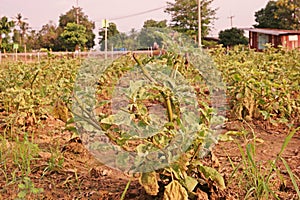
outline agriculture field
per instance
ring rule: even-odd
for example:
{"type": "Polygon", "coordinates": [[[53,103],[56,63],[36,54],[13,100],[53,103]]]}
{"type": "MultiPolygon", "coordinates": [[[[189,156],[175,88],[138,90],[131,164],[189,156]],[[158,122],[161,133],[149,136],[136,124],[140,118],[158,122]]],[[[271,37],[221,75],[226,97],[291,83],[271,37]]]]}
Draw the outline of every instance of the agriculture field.
{"type": "MultiPolygon", "coordinates": [[[[207,71],[208,76],[200,72],[193,64],[193,57],[188,57],[169,52],[156,57],[146,55],[129,53],[118,58],[106,68],[99,72],[98,64],[104,61],[94,59],[87,61],[82,58],[59,58],[52,55],[37,62],[28,63],[7,61],[0,63],[0,199],[234,199],[299,199],[300,155],[300,52],[271,49],[259,53],[240,47],[227,51],[221,47],[208,52],[216,67],[222,74],[222,79],[226,86],[226,98],[224,102],[213,95],[220,95],[220,85],[208,88],[205,78],[210,76],[213,71],[207,71]],[[113,143],[122,149],[142,155],[169,147],[169,142],[183,130],[198,133],[185,152],[179,156],[173,164],[151,172],[148,168],[131,175],[101,164],[84,145],[86,141],[78,135],[74,123],[75,108],[76,101],[90,99],[76,99],[76,94],[83,94],[76,89],[80,85],[81,75],[87,65],[96,66],[95,70],[102,74],[92,85],[95,89],[97,104],[95,111],[98,120],[95,126],[101,127],[113,143]],[[227,118],[219,131],[216,137],[211,128],[216,119],[212,108],[213,104],[226,109],[220,111],[227,118]],[[130,125],[140,131],[138,136],[148,136],[141,140],[136,140],[137,136],[132,137],[130,130],[119,128],[124,125],[130,125]],[[121,97],[111,101],[114,96],[113,89],[120,91],[121,97]],[[205,153],[205,157],[200,155],[205,144],[211,152],[205,153]],[[122,107],[122,100],[129,98],[128,107],[122,107]],[[135,69],[144,74],[144,80],[137,75],[135,69]],[[186,94],[193,96],[196,100],[184,98],[186,94]],[[137,77],[142,79],[134,83],[131,79],[137,77]],[[162,122],[166,122],[162,129],[157,125],[162,122]],[[164,110],[162,117],[158,110],[164,110]],[[133,118],[129,123],[127,118],[133,118]]],[[[93,74],[88,67],[87,73],[93,74]]],[[[142,159],[139,164],[147,161],[142,159]]]]}

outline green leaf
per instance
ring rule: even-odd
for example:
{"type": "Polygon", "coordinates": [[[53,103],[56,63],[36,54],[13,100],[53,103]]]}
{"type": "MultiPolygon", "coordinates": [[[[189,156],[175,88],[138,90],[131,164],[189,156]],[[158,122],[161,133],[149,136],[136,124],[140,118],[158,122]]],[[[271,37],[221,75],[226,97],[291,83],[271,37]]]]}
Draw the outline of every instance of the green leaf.
{"type": "Polygon", "coordinates": [[[139,180],[140,183],[144,188],[148,195],[156,196],[158,194],[159,190],[159,186],[157,180],[156,172],[148,172],[146,173],[142,173],[142,174],[139,180]]]}
{"type": "Polygon", "coordinates": [[[241,76],[240,75],[236,73],[236,74],[233,75],[233,79],[238,82],[241,81],[241,76]]]}
{"type": "Polygon", "coordinates": [[[69,118],[66,123],[66,125],[67,125],[71,124],[75,122],[74,117],[70,118],[69,118]]]}
{"type": "Polygon", "coordinates": [[[278,155],[280,157],[282,153],[292,138],[297,131],[300,130],[300,127],[299,127],[295,129],[289,133],[289,134],[285,139],[280,151],[278,155]]]}
{"type": "Polygon", "coordinates": [[[78,134],[78,132],[76,127],[74,126],[67,126],[66,128],[65,126],[65,131],[69,131],[75,133],[77,136],[78,134]]]}
{"type": "Polygon", "coordinates": [[[300,193],[299,188],[296,181],[293,173],[288,164],[284,158],[280,157],[282,161],[286,168],[291,180],[295,190],[296,190],[298,197],[300,197],[300,193]]]}
{"type": "Polygon", "coordinates": [[[228,135],[237,136],[242,136],[246,134],[244,131],[228,131],[223,135],[227,135],[230,136],[228,135]]]}
{"type": "Polygon", "coordinates": [[[188,194],[186,190],[177,180],[174,180],[166,186],[165,189],[164,193],[163,200],[188,200],[188,194]]]}
{"type": "Polygon", "coordinates": [[[32,188],[31,191],[33,194],[37,194],[43,192],[43,188],[32,188]]]}
{"type": "Polygon", "coordinates": [[[136,148],[137,153],[139,156],[146,155],[148,152],[148,146],[144,144],[139,144],[136,148]]]}
{"type": "Polygon", "coordinates": [[[27,193],[27,191],[25,190],[23,190],[19,192],[18,195],[19,198],[24,199],[26,197],[27,193]]]}
{"type": "Polygon", "coordinates": [[[259,112],[263,115],[264,119],[265,120],[269,119],[271,115],[270,114],[269,112],[262,110],[259,112]]]}
{"type": "Polygon", "coordinates": [[[186,177],[184,176],[186,175],[181,173],[185,171],[181,171],[180,166],[180,164],[173,164],[173,166],[168,170],[169,169],[165,169],[174,175],[176,179],[182,179],[184,177],[186,177]]]}
{"type": "Polygon", "coordinates": [[[19,189],[23,189],[22,190],[26,188],[25,184],[18,184],[19,189]]]}
{"type": "Polygon", "coordinates": [[[219,172],[213,168],[206,166],[201,165],[203,164],[199,164],[199,171],[201,171],[204,175],[206,178],[210,178],[211,180],[215,181],[221,190],[227,189],[226,188],[225,183],[223,178],[219,172]]]}
{"type": "Polygon", "coordinates": [[[187,188],[189,192],[192,192],[194,190],[198,183],[197,179],[194,178],[190,176],[187,176],[185,179],[185,183],[187,188]]]}
{"type": "Polygon", "coordinates": [[[218,136],[218,140],[224,142],[233,141],[234,140],[230,135],[224,134],[225,135],[221,134],[218,136]]]}
{"type": "Polygon", "coordinates": [[[108,116],[108,117],[101,120],[101,123],[106,124],[108,124],[113,125],[111,124],[120,125],[125,125],[130,126],[131,124],[130,125],[131,121],[131,117],[130,114],[123,111],[119,111],[117,114],[108,116]]]}

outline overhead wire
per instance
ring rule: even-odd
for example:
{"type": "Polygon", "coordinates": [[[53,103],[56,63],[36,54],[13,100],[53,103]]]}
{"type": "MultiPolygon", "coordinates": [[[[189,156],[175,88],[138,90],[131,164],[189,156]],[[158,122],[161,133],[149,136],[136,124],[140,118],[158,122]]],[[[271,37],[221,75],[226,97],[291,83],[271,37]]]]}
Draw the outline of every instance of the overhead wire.
{"type": "Polygon", "coordinates": [[[163,6],[161,7],[160,7],[144,11],[128,15],[118,17],[112,18],[107,19],[110,20],[117,20],[124,19],[137,16],[145,14],[156,11],[157,10],[159,10],[167,7],[168,6],[163,6]]]}

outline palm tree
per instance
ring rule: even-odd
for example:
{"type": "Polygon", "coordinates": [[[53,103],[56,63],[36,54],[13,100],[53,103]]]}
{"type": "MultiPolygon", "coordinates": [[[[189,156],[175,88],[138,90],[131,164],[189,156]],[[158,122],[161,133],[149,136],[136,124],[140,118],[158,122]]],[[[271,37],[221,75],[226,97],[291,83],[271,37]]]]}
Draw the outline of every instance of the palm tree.
{"type": "Polygon", "coordinates": [[[20,30],[20,45],[22,46],[24,42],[25,36],[26,33],[29,28],[29,25],[25,20],[29,19],[27,18],[23,18],[21,14],[22,13],[18,13],[16,17],[15,16],[17,26],[19,26],[20,30]]]}
{"type": "Polygon", "coordinates": [[[3,16],[0,20],[0,50],[2,46],[2,42],[3,36],[7,36],[11,31],[11,27],[12,28],[14,27],[14,23],[13,21],[9,21],[7,17],[5,16],[3,16]]]}

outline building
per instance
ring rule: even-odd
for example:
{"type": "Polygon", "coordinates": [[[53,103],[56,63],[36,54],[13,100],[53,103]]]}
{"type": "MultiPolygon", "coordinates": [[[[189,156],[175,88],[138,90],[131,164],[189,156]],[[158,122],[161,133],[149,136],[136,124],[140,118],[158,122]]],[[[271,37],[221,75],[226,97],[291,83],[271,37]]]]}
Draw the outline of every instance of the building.
{"type": "Polygon", "coordinates": [[[276,47],[281,46],[291,50],[292,49],[299,49],[300,51],[300,30],[285,30],[277,29],[257,28],[249,28],[243,30],[249,31],[249,42],[250,48],[260,51],[267,47],[264,45],[268,43],[273,44],[275,48],[276,47]]]}

